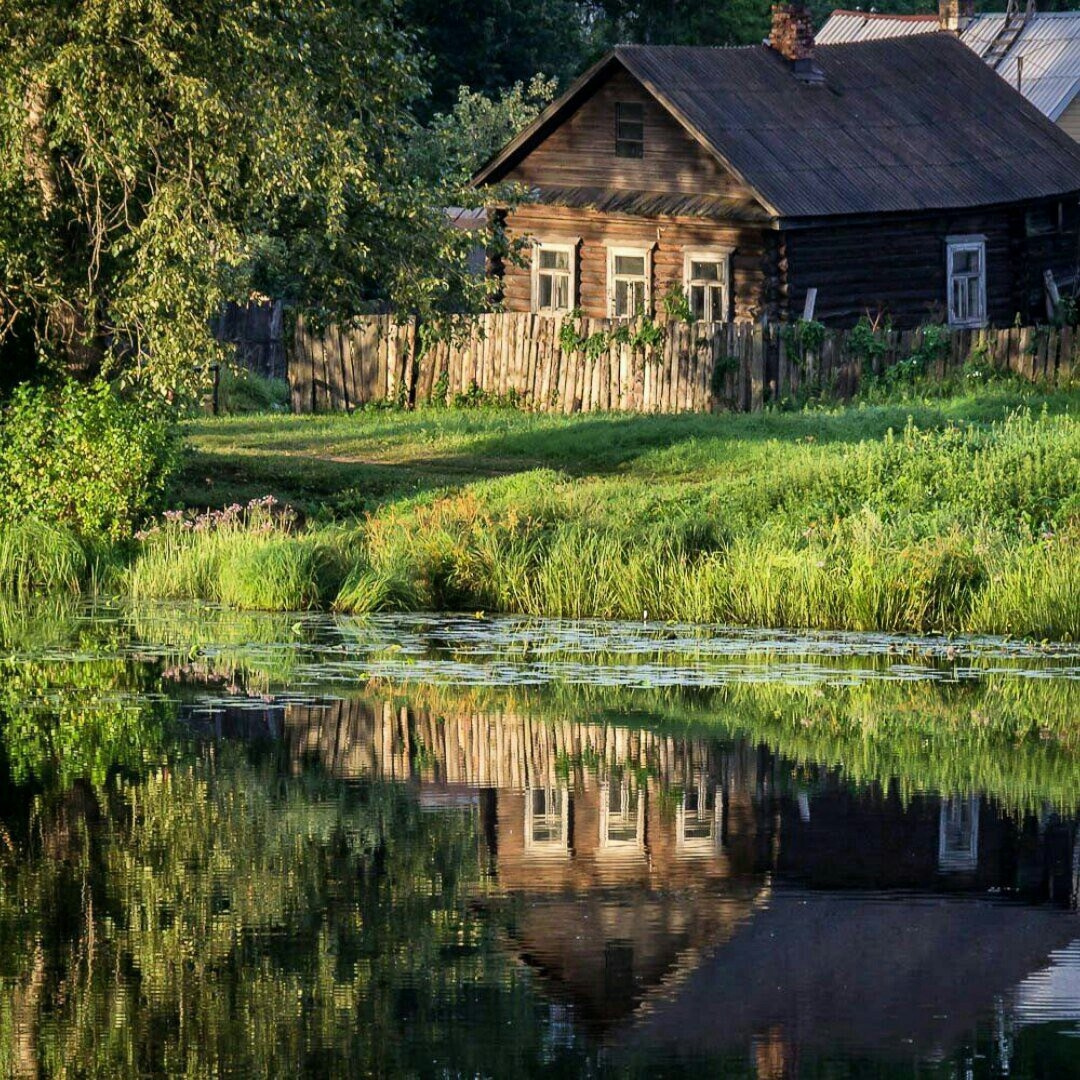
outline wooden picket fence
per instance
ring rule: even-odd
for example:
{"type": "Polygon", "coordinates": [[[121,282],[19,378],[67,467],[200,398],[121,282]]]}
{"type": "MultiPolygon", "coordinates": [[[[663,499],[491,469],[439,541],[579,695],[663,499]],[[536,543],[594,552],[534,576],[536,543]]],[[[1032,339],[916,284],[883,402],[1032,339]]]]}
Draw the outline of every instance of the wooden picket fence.
{"type": "MultiPolygon", "coordinates": [[[[656,345],[634,344],[635,325],[586,317],[575,322],[577,347],[566,349],[560,341],[562,319],[524,313],[497,313],[460,320],[452,333],[424,343],[415,321],[385,316],[367,316],[348,328],[333,327],[317,332],[299,319],[288,356],[288,374],[294,412],[347,411],[366,404],[383,402],[407,405],[464,398],[505,400],[534,410],[568,413],[599,410],[663,412],[756,411],[768,403],[804,393],[849,398],[872,370],[875,376],[923,349],[924,330],[888,333],[872,358],[858,352],[859,344],[850,331],[829,331],[811,347],[789,328],[748,324],[667,323],[656,345]]],[[[1067,383],[1080,368],[1075,356],[1080,337],[1072,328],[1031,327],[951,332],[945,349],[938,350],[926,374],[942,379],[967,363],[1050,383],[1067,383]]]]}

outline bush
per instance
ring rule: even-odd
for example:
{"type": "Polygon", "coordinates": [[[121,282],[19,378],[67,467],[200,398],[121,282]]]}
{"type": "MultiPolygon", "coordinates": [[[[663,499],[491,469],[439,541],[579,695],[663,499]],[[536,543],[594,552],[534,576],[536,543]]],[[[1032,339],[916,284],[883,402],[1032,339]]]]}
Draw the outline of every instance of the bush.
{"type": "Polygon", "coordinates": [[[54,387],[22,386],[15,391],[0,421],[0,523],[14,524],[29,518],[71,529],[82,541],[120,541],[130,538],[140,523],[159,508],[176,456],[175,426],[164,405],[123,399],[102,379],[87,386],[70,381],[54,387]]]}
{"type": "Polygon", "coordinates": [[[288,412],[290,407],[290,395],[288,383],[283,379],[271,379],[234,364],[223,364],[220,369],[218,389],[218,409],[221,414],[237,414],[267,412],[288,412]]]}

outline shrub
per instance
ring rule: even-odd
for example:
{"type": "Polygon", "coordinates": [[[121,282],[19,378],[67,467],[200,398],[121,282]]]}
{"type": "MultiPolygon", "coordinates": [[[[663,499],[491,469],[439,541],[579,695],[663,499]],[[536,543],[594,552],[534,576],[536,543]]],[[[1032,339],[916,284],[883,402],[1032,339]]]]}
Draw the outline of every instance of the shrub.
{"type": "Polygon", "coordinates": [[[87,386],[72,381],[50,387],[24,385],[15,391],[0,423],[0,523],[18,523],[28,518],[69,528],[83,541],[129,539],[143,519],[158,509],[176,457],[175,425],[164,406],[120,398],[106,382],[98,380],[87,386]]]}
{"type": "Polygon", "coordinates": [[[268,378],[235,364],[223,364],[220,368],[218,390],[218,411],[223,414],[237,414],[259,412],[288,412],[290,407],[290,395],[288,383],[283,379],[268,378]]]}

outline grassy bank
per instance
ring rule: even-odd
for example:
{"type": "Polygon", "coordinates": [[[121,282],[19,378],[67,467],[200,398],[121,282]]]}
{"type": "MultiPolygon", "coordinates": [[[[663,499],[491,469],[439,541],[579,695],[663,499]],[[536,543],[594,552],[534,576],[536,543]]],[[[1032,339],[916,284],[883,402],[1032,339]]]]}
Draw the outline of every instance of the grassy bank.
{"type": "Polygon", "coordinates": [[[323,417],[261,416],[198,421],[186,429],[191,449],[176,497],[192,514],[172,516],[127,550],[78,552],[63,535],[8,529],[0,546],[0,577],[10,589],[88,586],[144,598],[200,598],[248,608],[449,609],[698,621],[833,629],[983,632],[1058,638],[1080,637],[1080,392],[1044,396],[1005,387],[947,400],[751,416],[543,416],[498,409],[390,411],[323,417]],[[289,516],[265,501],[245,506],[269,493],[297,511],[289,516]]]}

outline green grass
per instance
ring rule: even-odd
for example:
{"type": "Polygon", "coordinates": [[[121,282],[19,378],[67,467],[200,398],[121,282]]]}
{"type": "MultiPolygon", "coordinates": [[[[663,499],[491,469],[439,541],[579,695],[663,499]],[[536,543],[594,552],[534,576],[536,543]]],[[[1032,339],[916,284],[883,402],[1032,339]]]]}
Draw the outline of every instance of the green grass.
{"type": "Polygon", "coordinates": [[[208,599],[246,608],[291,609],[325,606],[348,612],[417,609],[508,611],[553,615],[664,619],[834,629],[982,632],[1077,639],[1080,632],[1080,391],[1043,393],[1006,384],[964,397],[741,416],[538,415],[507,409],[370,410],[349,416],[256,415],[194,421],[185,429],[191,450],[175,495],[188,508],[222,507],[271,494],[295,508],[299,519],[190,530],[165,527],[146,540],[116,587],[138,598],[208,599]]]}

